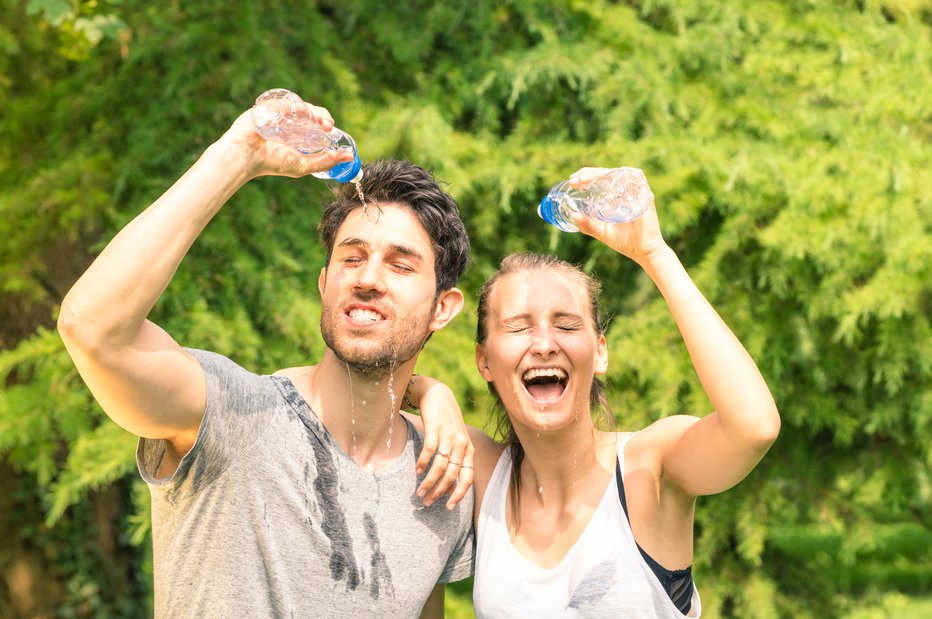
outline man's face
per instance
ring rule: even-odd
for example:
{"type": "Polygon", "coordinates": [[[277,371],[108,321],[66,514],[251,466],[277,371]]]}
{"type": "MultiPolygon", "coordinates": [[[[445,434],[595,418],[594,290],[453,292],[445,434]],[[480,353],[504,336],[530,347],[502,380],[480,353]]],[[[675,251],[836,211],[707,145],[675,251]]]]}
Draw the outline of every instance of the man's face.
{"type": "Polygon", "coordinates": [[[435,254],[428,234],[412,211],[404,206],[390,203],[352,210],[337,232],[329,265],[322,271],[319,281],[322,300],[321,331],[326,345],[342,360],[361,372],[382,373],[415,357],[431,332],[440,327],[436,323],[437,298],[435,270],[435,254]]]}

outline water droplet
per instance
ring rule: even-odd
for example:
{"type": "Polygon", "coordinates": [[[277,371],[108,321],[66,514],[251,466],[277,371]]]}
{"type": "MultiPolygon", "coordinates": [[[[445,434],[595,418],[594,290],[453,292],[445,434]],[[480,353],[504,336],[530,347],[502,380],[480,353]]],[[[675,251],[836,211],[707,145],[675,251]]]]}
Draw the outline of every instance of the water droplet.
{"type": "Polygon", "coordinates": [[[390,451],[392,443],[392,435],[394,415],[396,407],[396,398],[393,387],[394,383],[394,369],[395,355],[393,352],[390,363],[390,370],[388,384],[388,388],[391,404],[388,437],[386,443],[386,451],[390,451]]]}
{"type": "Polygon", "coordinates": [[[365,213],[367,211],[367,205],[365,197],[361,187],[361,182],[355,180],[354,185],[356,192],[358,198],[362,204],[365,213]]]}
{"type": "Polygon", "coordinates": [[[350,389],[351,407],[351,423],[352,449],[352,453],[355,453],[357,449],[357,442],[355,429],[356,427],[355,412],[353,396],[352,381],[352,377],[348,363],[344,362],[347,370],[350,389]]]}

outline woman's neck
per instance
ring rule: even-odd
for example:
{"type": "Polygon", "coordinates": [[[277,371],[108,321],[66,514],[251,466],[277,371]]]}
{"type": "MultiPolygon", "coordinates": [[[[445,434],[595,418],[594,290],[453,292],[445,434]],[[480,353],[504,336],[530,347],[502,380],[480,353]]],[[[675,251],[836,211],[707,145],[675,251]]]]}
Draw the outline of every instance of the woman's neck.
{"type": "Polygon", "coordinates": [[[554,502],[571,502],[574,496],[595,479],[601,480],[605,473],[599,469],[611,469],[614,465],[613,453],[605,449],[607,434],[596,429],[587,416],[575,423],[574,427],[552,432],[521,429],[518,433],[524,452],[520,473],[522,498],[526,496],[549,503],[554,502]]]}

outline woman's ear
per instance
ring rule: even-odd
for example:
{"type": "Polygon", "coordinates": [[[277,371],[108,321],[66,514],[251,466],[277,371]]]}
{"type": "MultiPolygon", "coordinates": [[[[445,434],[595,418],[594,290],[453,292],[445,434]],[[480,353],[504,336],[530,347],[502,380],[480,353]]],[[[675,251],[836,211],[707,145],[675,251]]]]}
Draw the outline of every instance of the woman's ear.
{"type": "Polygon", "coordinates": [[[595,374],[598,375],[604,375],[607,373],[608,363],[608,355],[606,338],[605,338],[604,334],[599,336],[599,340],[596,353],[595,374]]]}
{"type": "Polygon", "coordinates": [[[476,364],[480,374],[486,382],[492,382],[492,376],[488,364],[488,360],[486,356],[484,346],[480,344],[476,344],[475,356],[476,364]]]}

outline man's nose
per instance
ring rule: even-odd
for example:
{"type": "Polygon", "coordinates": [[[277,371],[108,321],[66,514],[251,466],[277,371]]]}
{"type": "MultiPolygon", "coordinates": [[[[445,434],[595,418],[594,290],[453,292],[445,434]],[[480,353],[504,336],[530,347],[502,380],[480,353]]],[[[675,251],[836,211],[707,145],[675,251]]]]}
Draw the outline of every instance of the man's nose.
{"type": "Polygon", "coordinates": [[[383,292],[385,291],[385,284],[384,271],[378,261],[369,260],[357,269],[357,277],[354,283],[357,290],[383,292]]]}

